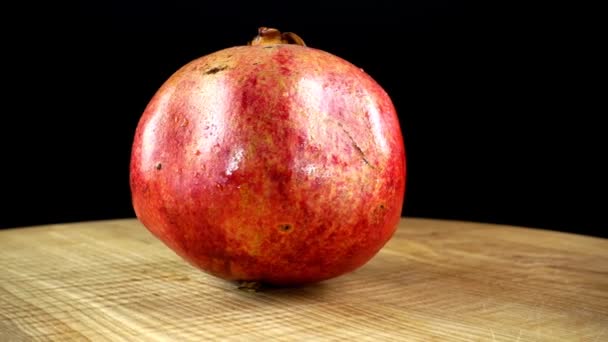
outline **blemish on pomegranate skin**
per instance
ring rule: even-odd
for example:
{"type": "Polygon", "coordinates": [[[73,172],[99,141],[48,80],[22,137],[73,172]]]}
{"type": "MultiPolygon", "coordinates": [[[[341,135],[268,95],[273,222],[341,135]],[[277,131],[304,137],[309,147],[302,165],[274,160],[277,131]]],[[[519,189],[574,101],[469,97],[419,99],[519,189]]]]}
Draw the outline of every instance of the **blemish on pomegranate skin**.
{"type": "Polygon", "coordinates": [[[371,164],[367,158],[366,154],[365,153],[356,141],[351,133],[339,122],[338,121],[338,125],[343,131],[350,140],[352,144],[355,149],[360,155],[364,163],[369,166],[373,169],[375,169],[374,165],[371,164]]]}
{"type": "Polygon", "coordinates": [[[364,152],[363,151],[359,146],[358,144],[354,143],[353,142],[353,147],[358,151],[362,158],[363,162],[372,168],[375,168],[367,159],[364,152]]]}
{"type": "Polygon", "coordinates": [[[283,232],[287,232],[291,230],[292,228],[293,227],[289,224],[280,224],[278,228],[279,228],[279,230],[283,232]]]}
{"type": "Polygon", "coordinates": [[[214,67],[204,72],[204,74],[208,74],[207,75],[211,74],[215,74],[219,72],[227,69],[229,67],[225,65],[224,66],[216,67],[214,67]]]}
{"type": "Polygon", "coordinates": [[[157,170],[161,170],[162,169],[162,165],[161,163],[157,163],[155,166],[156,171],[157,170]]]}

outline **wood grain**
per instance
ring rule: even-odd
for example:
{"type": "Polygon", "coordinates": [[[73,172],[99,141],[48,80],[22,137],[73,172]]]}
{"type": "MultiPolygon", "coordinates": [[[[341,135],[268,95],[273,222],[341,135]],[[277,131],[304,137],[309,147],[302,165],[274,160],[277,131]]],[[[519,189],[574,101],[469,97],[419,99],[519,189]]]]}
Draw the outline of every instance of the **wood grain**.
{"type": "Polygon", "coordinates": [[[13,229],[0,232],[0,341],[56,340],[135,341],[208,341],[213,340],[258,341],[326,341],[335,340],[358,341],[608,341],[608,240],[555,232],[475,223],[408,218],[402,220],[395,236],[371,262],[353,273],[314,285],[300,288],[265,289],[255,292],[239,290],[235,284],[211,277],[191,267],[153,237],[134,219],[91,222],[13,229]]]}

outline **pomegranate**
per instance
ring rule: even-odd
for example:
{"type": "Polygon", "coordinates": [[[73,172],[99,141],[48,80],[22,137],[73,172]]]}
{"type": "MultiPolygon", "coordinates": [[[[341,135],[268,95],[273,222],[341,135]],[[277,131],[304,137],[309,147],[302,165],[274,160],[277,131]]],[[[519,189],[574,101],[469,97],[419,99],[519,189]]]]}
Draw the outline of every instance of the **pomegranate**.
{"type": "Polygon", "coordinates": [[[297,35],[260,27],[258,35],[246,45],[227,48],[193,60],[176,71],[152,97],[140,119],[133,142],[130,169],[130,182],[133,206],[137,217],[147,229],[182,258],[203,271],[226,280],[284,285],[293,285],[322,281],[353,271],[370,260],[392,236],[400,218],[405,189],[405,154],[402,134],[397,115],[390,98],[380,85],[361,69],[330,53],[308,47],[297,35]]]}

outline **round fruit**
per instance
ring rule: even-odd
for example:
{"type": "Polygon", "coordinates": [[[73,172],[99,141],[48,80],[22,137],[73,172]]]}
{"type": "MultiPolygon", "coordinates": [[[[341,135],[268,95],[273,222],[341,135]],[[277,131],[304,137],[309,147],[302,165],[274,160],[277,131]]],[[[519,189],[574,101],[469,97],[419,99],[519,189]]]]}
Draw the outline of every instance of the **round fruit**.
{"type": "Polygon", "coordinates": [[[182,67],[167,80],[148,103],[136,130],[131,157],[130,180],[133,206],[138,219],[157,237],[184,259],[206,272],[225,279],[280,284],[300,284],[321,281],[352,271],[369,261],[393,235],[400,217],[405,189],[405,151],[398,118],[390,98],[380,85],[362,70],[335,55],[306,46],[297,35],[260,27],[259,35],[246,46],[231,47],[196,59],[182,67]]]}

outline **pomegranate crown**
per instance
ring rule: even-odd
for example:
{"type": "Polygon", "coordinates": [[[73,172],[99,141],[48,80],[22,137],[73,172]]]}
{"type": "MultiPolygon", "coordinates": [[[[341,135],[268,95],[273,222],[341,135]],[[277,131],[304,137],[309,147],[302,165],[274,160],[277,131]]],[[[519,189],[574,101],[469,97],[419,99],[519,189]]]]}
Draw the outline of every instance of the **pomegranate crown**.
{"type": "Polygon", "coordinates": [[[261,46],[281,44],[293,44],[302,46],[306,46],[306,45],[302,38],[296,34],[292,32],[284,32],[282,33],[278,30],[274,28],[260,27],[258,30],[258,34],[253,40],[248,43],[249,46],[261,46]]]}

